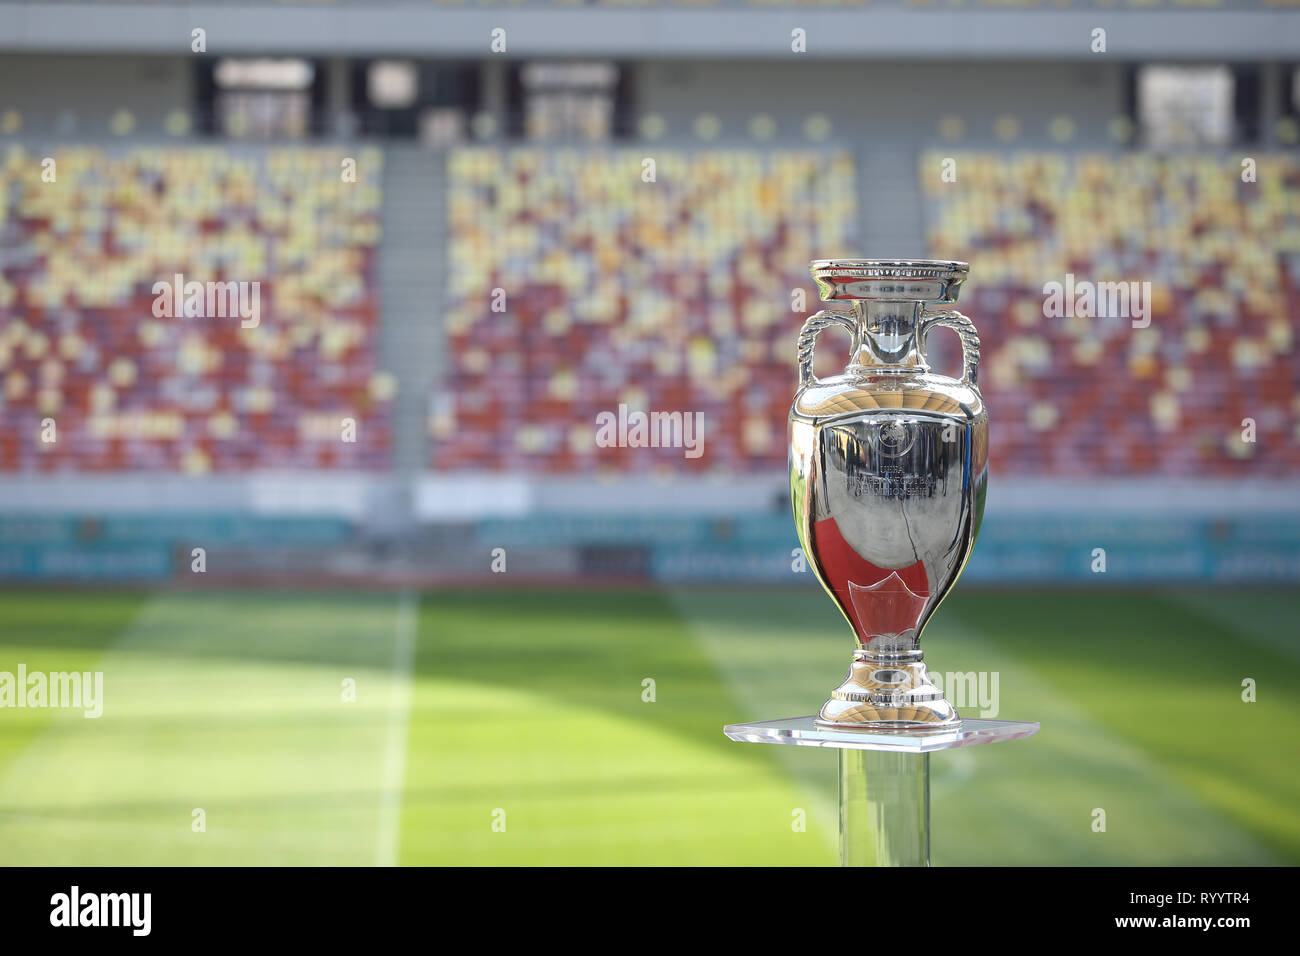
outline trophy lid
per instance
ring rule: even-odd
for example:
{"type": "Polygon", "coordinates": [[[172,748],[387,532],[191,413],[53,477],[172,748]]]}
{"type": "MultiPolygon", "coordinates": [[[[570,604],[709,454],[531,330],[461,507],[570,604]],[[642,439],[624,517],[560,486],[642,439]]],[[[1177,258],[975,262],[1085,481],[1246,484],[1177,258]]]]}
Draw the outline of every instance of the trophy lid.
{"type": "Polygon", "coordinates": [[[811,273],[823,301],[870,299],[896,301],[915,300],[945,302],[955,302],[959,291],[969,272],[969,263],[947,260],[846,259],[822,259],[811,262],[811,273]]]}

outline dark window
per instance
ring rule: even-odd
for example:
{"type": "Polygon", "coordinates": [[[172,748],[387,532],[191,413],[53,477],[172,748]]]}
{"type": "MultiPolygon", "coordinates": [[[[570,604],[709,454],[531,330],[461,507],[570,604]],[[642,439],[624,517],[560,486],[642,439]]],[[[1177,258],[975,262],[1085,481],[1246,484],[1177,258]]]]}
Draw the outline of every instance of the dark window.
{"type": "Polygon", "coordinates": [[[1136,120],[1143,144],[1157,148],[1182,146],[1227,145],[1235,134],[1236,84],[1233,71],[1226,65],[1198,66],[1149,65],[1138,68],[1136,75],[1136,120]]]}
{"type": "Polygon", "coordinates": [[[466,138],[470,118],[479,107],[480,90],[477,65],[456,63],[440,64],[415,61],[385,59],[356,62],[353,68],[352,93],[354,110],[361,119],[361,129],[366,135],[393,137],[418,137],[430,145],[448,145],[466,138]]]}
{"type": "Polygon", "coordinates": [[[573,140],[597,142],[628,134],[629,111],[625,72],[618,64],[607,61],[535,61],[513,67],[509,85],[509,130],[511,135],[535,141],[573,140]]]}
{"type": "Polygon", "coordinates": [[[240,58],[222,57],[211,64],[209,78],[199,84],[201,127],[208,132],[238,139],[295,139],[307,137],[315,131],[321,91],[319,72],[313,61],[297,58],[240,58]]]}

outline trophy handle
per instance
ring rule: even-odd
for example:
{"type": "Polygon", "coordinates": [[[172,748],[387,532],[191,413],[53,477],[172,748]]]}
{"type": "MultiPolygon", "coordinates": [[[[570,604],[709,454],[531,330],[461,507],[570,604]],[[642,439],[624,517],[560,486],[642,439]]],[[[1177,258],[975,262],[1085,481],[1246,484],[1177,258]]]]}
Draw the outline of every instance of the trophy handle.
{"type": "Polygon", "coordinates": [[[935,327],[946,327],[954,329],[959,335],[963,353],[963,382],[973,387],[977,387],[977,377],[980,354],[980,341],[978,333],[971,319],[963,314],[954,310],[943,310],[922,312],[918,338],[920,347],[923,351],[929,334],[935,327]]]}
{"type": "Polygon", "coordinates": [[[825,310],[810,316],[801,329],[798,339],[798,384],[800,389],[819,382],[813,371],[815,342],[818,333],[835,326],[841,326],[849,331],[853,339],[853,353],[857,351],[860,338],[859,328],[854,313],[838,312],[825,310]]]}

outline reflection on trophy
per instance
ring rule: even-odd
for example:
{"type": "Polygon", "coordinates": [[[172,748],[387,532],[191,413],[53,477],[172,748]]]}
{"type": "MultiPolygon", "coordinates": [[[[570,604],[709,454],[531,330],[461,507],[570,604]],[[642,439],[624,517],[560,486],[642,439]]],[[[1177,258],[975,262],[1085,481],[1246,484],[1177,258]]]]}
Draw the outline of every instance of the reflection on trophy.
{"type": "Polygon", "coordinates": [[[919,645],[924,626],[962,572],[974,546],[984,506],[988,468],[987,415],[976,382],[980,340],[970,319],[951,309],[929,310],[926,303],[954,303],[969,269],[965,262],[837,259],[812,262],[812,274],[825,301],[849,301],[852,311],[821,311],[806,321],[798,342],[799,383],[790,416],[790,481],[795,521],[807,561],[854,630],[858,643],[846,680],[821,708],[817,723],[835,726],[950,729],[961,722],[957,713],[929,677],[919,645]],[[851,336],[851,360],[842,374],[819,380],[813,372],[814,344],[820,331],[839,326],[851,336]],[[964,371],[960,380],[930,372],[925,351],[929,333],[941,325],[956,330],[962,342],[964,371]]]}

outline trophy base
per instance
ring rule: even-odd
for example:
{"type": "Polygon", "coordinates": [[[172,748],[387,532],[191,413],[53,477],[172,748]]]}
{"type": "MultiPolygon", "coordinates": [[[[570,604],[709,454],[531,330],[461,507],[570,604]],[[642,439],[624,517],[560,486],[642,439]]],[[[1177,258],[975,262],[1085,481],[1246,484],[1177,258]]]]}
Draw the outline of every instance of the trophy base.
{"type": "Polygon", "coordinates": [[[815,723],[822,726],[868,728],[879,730],[895,729],[913,731],[931,729],[938,731],[950,730],[962,724],[958,713],[929,678],[927,669],[918,656],[903,661],[871,658],[858,652],[843,683],[822,706],[815,723]]]}

